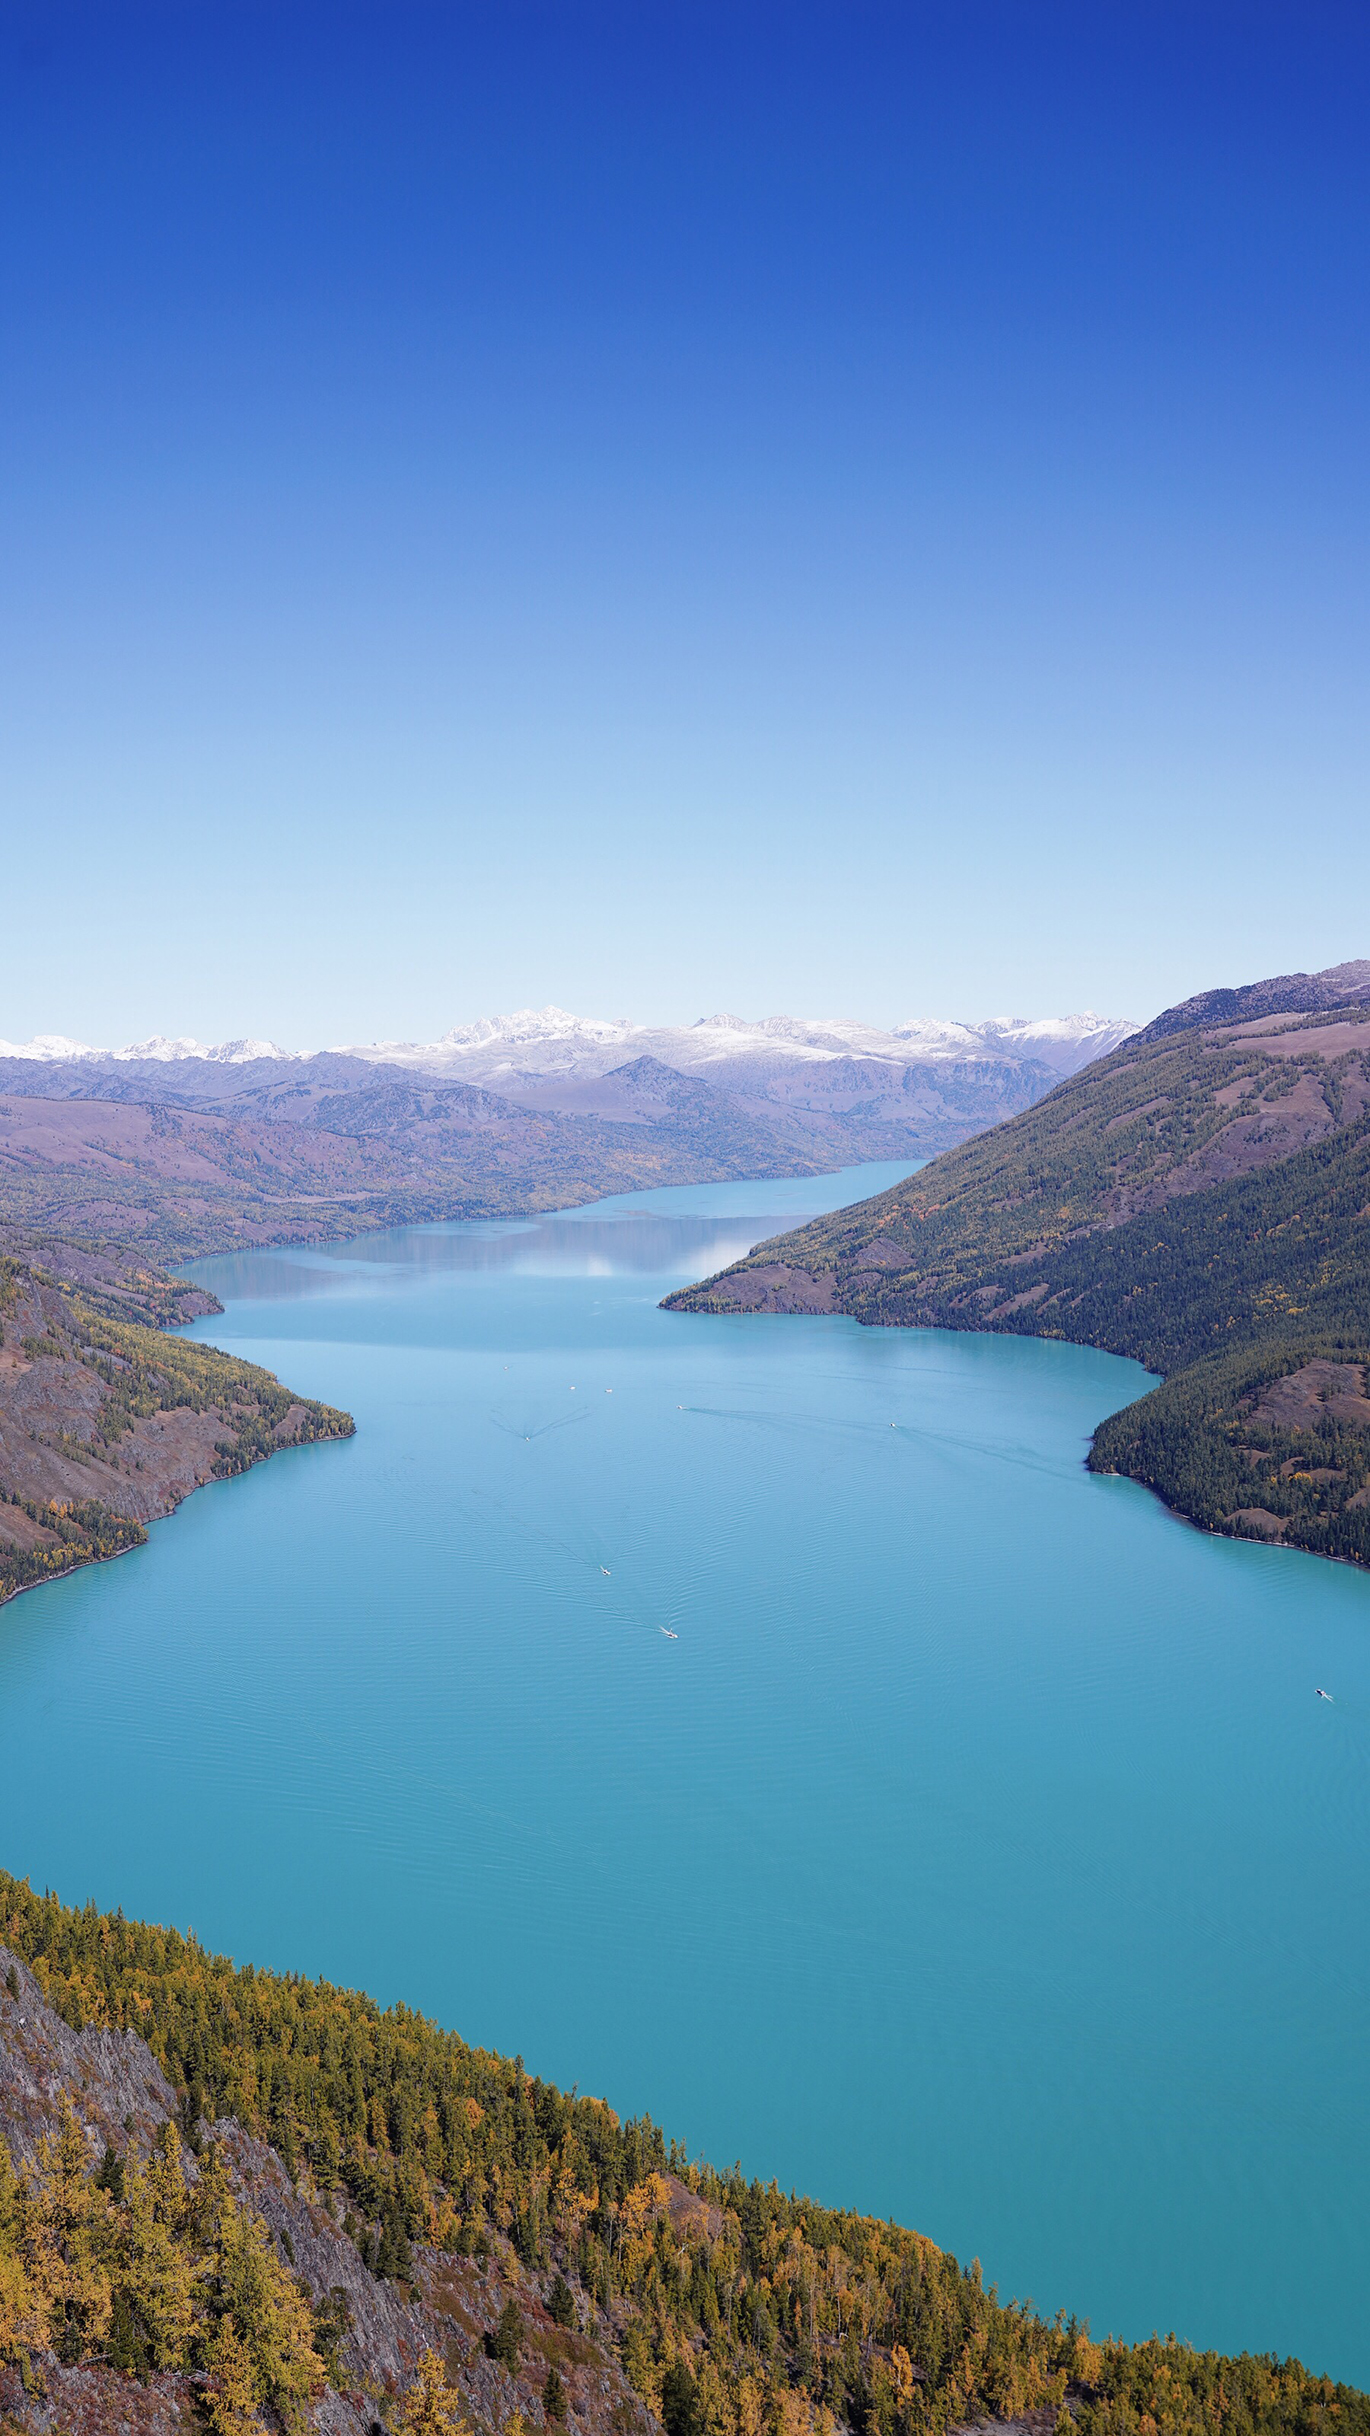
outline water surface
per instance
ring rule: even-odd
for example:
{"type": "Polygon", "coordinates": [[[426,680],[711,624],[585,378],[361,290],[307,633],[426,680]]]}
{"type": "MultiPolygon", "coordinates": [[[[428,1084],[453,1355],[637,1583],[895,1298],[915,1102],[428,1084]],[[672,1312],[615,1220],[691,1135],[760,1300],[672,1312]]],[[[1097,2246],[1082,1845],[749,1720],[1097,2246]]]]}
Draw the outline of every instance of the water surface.
{"type": "Polygon", "coordinates": [[[1146,1384],[1136,1367],[1077,1348],[806,1320],[671,1317],[659,1296],[815,1208],[853,1199],[901,1170],[651,1193],[538,1222],[422,1229],[199,1265],[229,1308],[197,1331],[356,1413],[355,1441],[296,1452],[194,1497],[134,1555],[22,1598],[0,1618],[3,1859],[65,1895],[191,1925],[213,1947],[401,1996],[540,2072],[653,2114],[702,2153],[919,2226],[1019,2294],[1132,2336],[1172,2326],[1199,2343],[1281,2349],[1368,2384],[1366,1785],[1370,1737],[1370,1578],[1311,1559],[1200,1537],[1130,1484],[1090,1479],[1081,1462],[1092,1426],[1146,1384]]]}

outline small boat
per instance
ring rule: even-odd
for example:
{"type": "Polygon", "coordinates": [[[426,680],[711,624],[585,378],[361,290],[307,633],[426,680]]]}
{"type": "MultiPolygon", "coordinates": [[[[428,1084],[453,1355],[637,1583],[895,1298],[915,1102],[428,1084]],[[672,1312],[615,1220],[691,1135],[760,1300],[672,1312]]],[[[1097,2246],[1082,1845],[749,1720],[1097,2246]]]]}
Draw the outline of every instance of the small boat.
{"type": "Polygon", "coordinates": [[[1333,1696],[1321,1687],[1315,1687],[1316,1696],[1328,1702],[1333,1702],[1333,1696]]]}
{"type": "Polygon", "coordinates": [[[601,1574],[607,1577],[610,1575],[610,1569],[601,1565],[600,1568],[601,1574]]]}
{"type": "Polygon", "coordinates": [[[660,1627],[659,1629],[663,1636],[668,1638],[674,1641],[678,1639],[678,1634],[666,1627],[660,1627]]]}

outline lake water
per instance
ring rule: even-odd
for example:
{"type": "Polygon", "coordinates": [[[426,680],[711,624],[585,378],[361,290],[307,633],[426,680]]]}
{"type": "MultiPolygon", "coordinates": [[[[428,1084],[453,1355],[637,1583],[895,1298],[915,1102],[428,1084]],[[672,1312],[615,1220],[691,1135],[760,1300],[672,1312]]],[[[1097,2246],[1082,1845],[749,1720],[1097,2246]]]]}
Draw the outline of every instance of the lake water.
{"type": "Polygon", "coordinates": [[[1280,2350],[1370,2384],[1367,1788],[1370,1765],[1370,1577],[1314,1560],[1198,1536],[1132,1484],[1091,1479],[1081,1466],[1091,1427],[1145,1385],[1136,1367],[1089,1351],[1017,1339],[859,1329],[845,1320],[696,1319],[659,1312],[660,1295],[799,1217],[890,1181],[885,1170],[805,1182],[654,1192],[538,1223],[437,1227],[199,1265],[229,1307],[196,1330],[357,1415],[355,1441],[296,1452],[194,1497],[138,1553],[18,1600],[0,1616],[3,1860],[66,1896],[192,1926],[212,1947],[400,1996],[548,2076],[653,2115],[698,2152],[918,2226],[1016,2293],[1133,2337],[1171,2326],[1198,2343],[1280,2350]]]}

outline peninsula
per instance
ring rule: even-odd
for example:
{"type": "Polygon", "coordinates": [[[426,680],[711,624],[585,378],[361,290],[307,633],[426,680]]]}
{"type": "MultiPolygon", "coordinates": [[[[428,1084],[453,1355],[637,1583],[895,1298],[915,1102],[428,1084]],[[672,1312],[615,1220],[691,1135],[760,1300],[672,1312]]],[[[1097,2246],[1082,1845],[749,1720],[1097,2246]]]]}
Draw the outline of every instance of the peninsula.
{"type": "Polygon", "coordinates": [[[1370,961],[1203,994],[1176,1007],[1022,1113],[943,1155],[894,1189],[764,1244],[719,1276],[667,1298],[678,1311],[848,1314],[866,1324],[1010,1331],[1072,1340],[1133,1358],[1164,1375],[1164,1384],[1101,1425],[1089,1457],[1092,1468],[1134,1476],[1200,1526],[1370,1565],[1370,961]]]}
{"type": "Polygon", "coordinates": [[[0,1259],[0,1604],[20,1591],[143,1543],[148,1521],[167,1514],[198,1484],[231,1475],[284,1448],[353,1434],[351,1416],[284,1388],[269,1372],[204,1345],[164,1334],[173,1325],[222,1308],[215,1299],[118,1246],[99,1247],[11,1231],[0,1259]]]}

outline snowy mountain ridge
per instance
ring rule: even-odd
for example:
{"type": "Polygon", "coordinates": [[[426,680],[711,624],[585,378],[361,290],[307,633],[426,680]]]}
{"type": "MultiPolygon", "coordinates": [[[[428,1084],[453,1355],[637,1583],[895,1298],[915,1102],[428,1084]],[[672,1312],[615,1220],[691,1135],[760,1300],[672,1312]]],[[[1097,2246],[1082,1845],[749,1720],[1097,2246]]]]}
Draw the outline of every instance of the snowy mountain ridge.
{"type": "Polygon", "coordinates": [[[853,1018],[743,1017],[721,1012],[688,1026],[652,1026],[625,1019],[581,1017],[551,1005],[455,1026],[434,1043],[388,1041],[317,1052],[289,1051],[266,1039],[248,1036],[214,1045],[160,1035],[116,1049],[101,1049],[57,1035],[41,1035],[21,1045],[0,1040],[0,1058],[56,1064],[126,1065],[307,1063],[314,1055],[337,1055],[475,1082],[494,1082],[511,1075],[600,1076],[628,1060],[648,1056],[681,1072],[707,1074],[731,1067],[756,1073],[844,1059],[872,1060],[892,1066],[982,1060],[1037,1063],[1062,1078],[1115,1047],[1138,1028],[1132,1021],[1084,1013],[1042,1018],[998,1017],[975,1023],[915,1018],[886,1030],[853,1018]]]}
{"type": "Polygon", "coordinates": [[[82,1060],[98,1063],[174,1063],[196,1061],[230,1065],[295,1059],[300,1053],[288,1051],[265,1039],[245,1038],[208,1046],[190,1038],[168,1038],[157,1034],[146,1041],[111,1050],[96,1048],[59,1035],[38,1035],[24,1045],[0,1040],[0,1058],[25,1059],[56,1064],[82,1060]]]}

